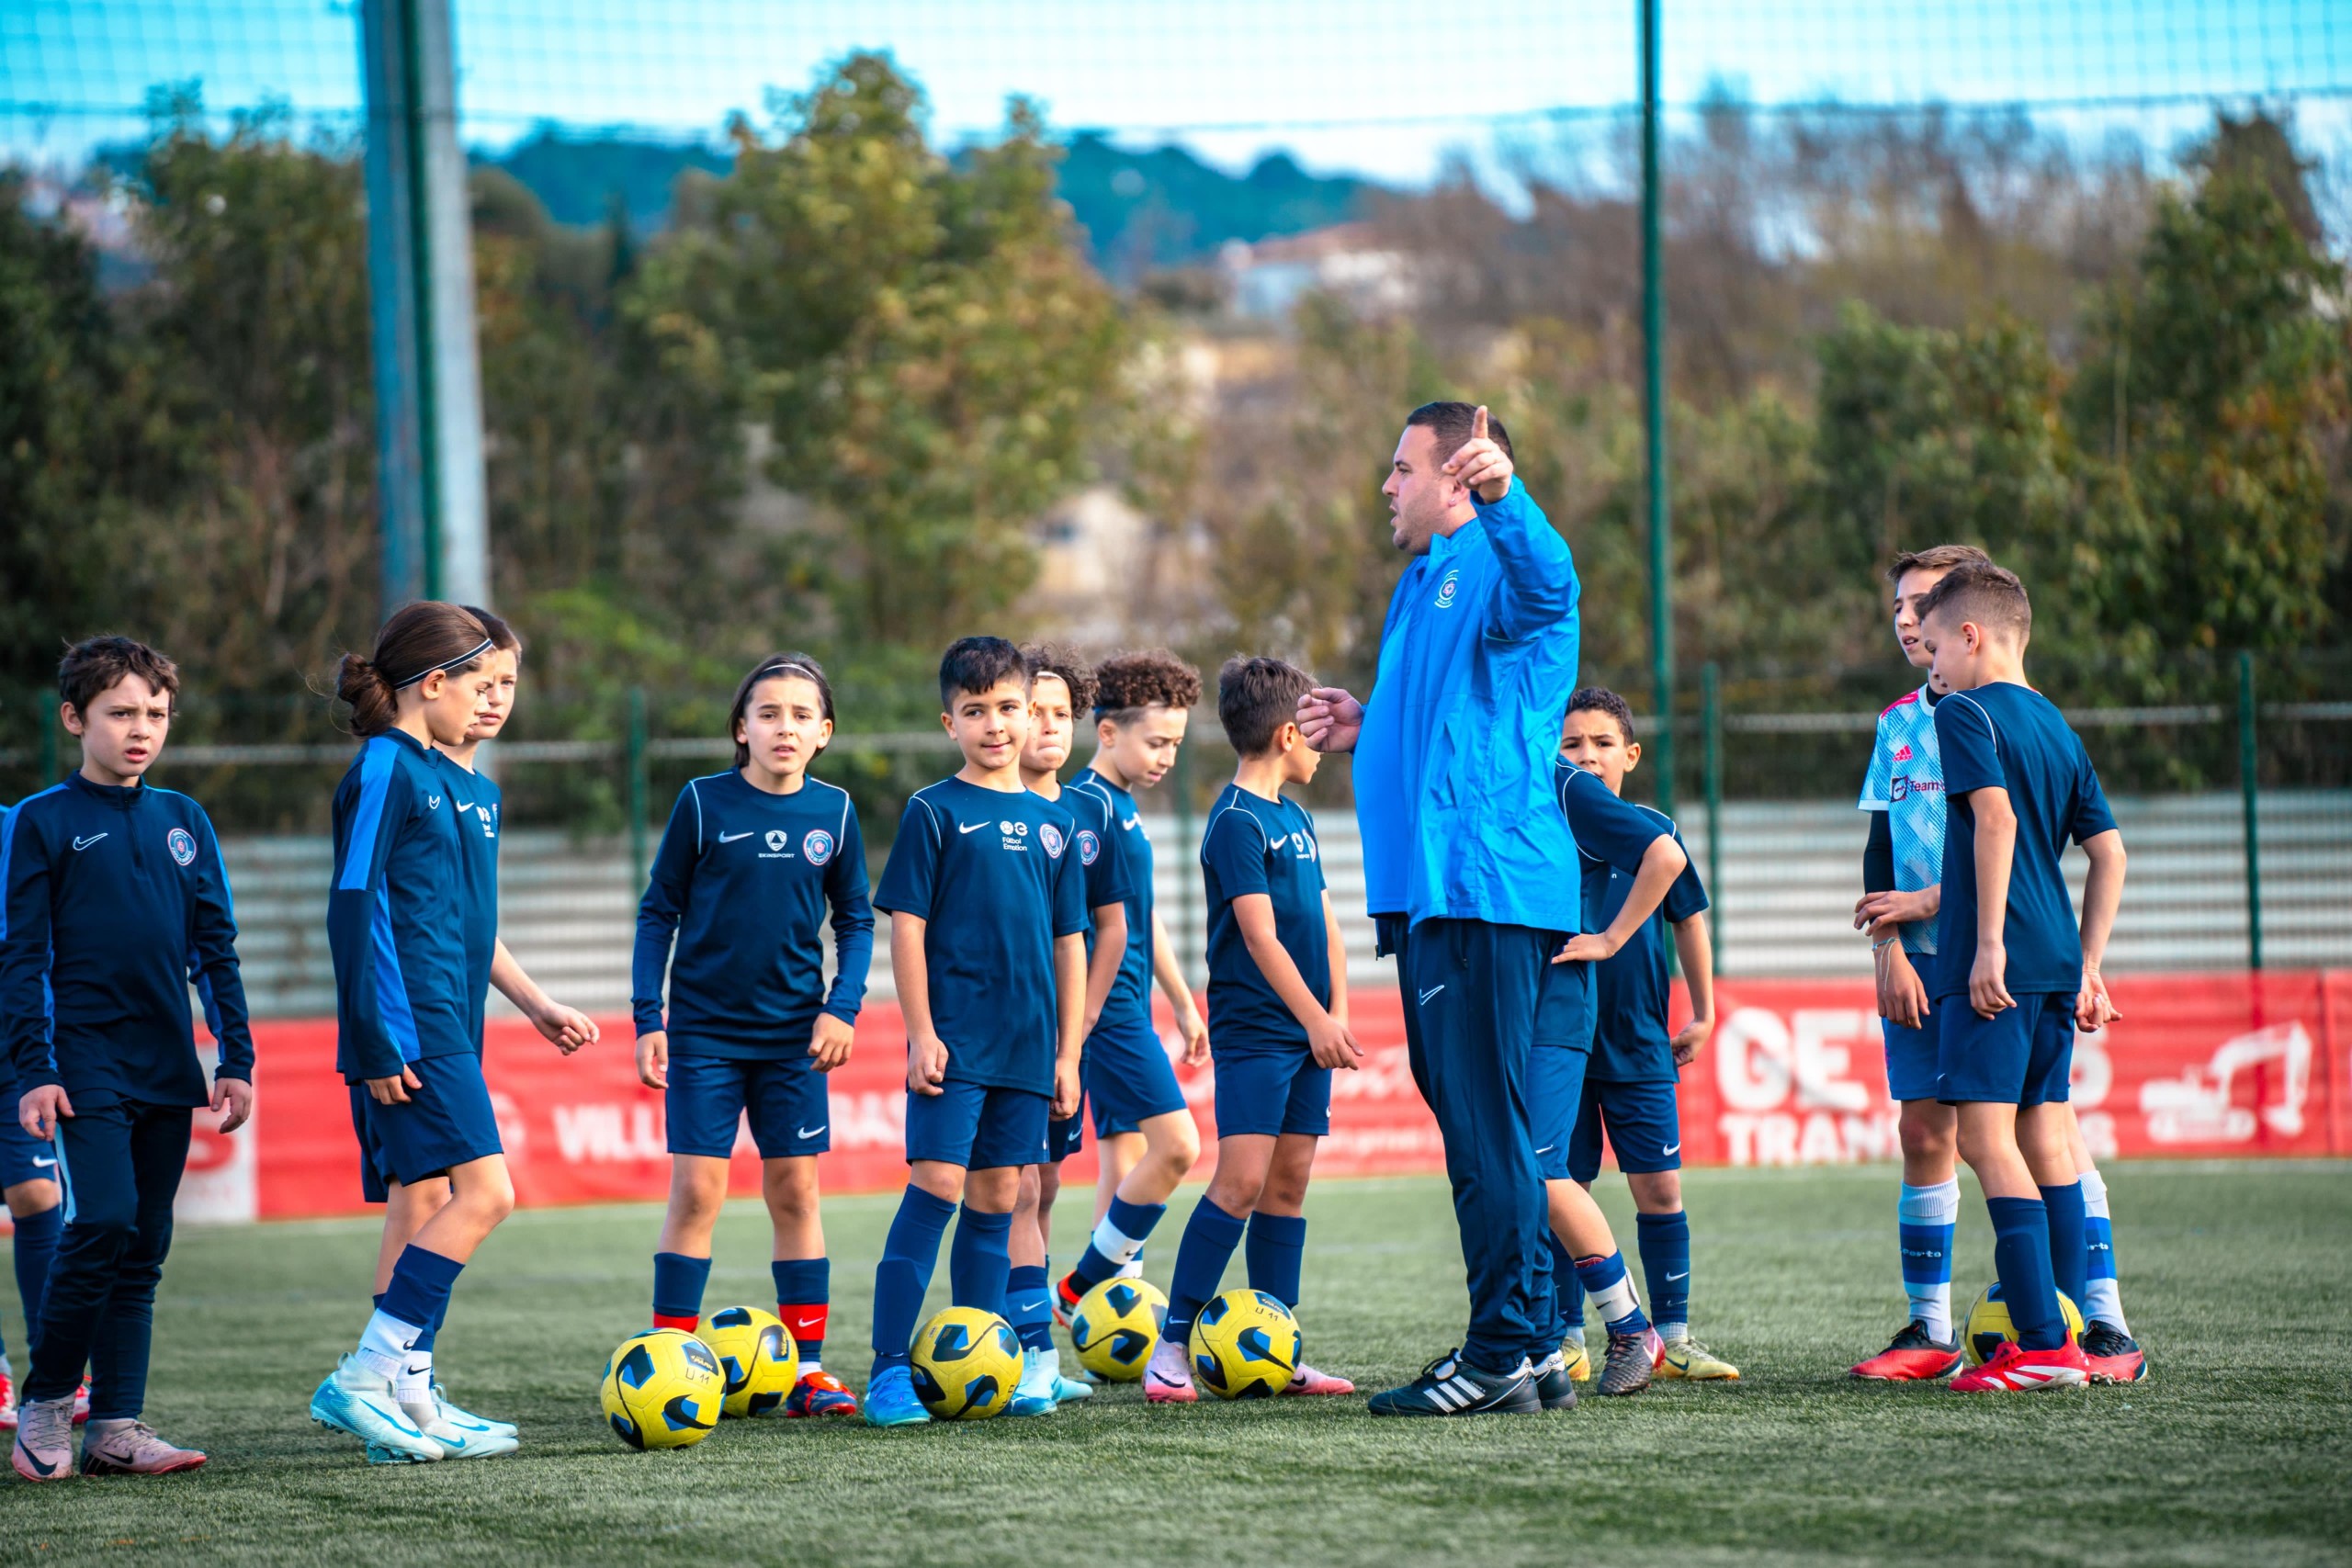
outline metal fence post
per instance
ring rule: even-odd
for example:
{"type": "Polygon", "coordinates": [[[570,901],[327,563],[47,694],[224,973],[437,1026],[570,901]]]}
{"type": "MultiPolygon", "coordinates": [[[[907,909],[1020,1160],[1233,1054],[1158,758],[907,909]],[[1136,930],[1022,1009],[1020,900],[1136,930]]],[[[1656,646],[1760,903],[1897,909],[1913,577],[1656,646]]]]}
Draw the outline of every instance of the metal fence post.
{"type": "Polygon", "coordinates": [[[1662,273],[1659,70],[1659,0],[1638,0],[1640,35],[1642,285],[1646,497],[1653,687],[1659,725],[1654,746],[1658,810],[1673,817],[1676,800],[1669,497],[1666,446],[1667,410],[1663,350],[1666,323],[1662,273]]]}
{"type": "Polygon", "coordinates": [[[2259,839],[2258,778],[2255,663],[2251,650],[2241,649],[2238,656],[2239,760],[2243,806],[2245,876],[2248,922],[2248,966],[2259,972],[2264,964],[2259,839]]]}
{"type": "Polygon", "coordinates": [[[1722,725],[1719,664],[1710,660],[1702,669],[1703,792],[1707,839],[1707,892],[1715,914],[1713,935],[1715,964],[1720,970],[1724,945],[1723,890],[1721,886],[1722,725]]]}
{"type": "Polygon", "coordinates": [[[648,872],[647,820],[649,793],[646,698],[643,687],[633,687],[629,690],[627,748],[627,805],[632,871],[632,890],[642,890],[648,872]]]}

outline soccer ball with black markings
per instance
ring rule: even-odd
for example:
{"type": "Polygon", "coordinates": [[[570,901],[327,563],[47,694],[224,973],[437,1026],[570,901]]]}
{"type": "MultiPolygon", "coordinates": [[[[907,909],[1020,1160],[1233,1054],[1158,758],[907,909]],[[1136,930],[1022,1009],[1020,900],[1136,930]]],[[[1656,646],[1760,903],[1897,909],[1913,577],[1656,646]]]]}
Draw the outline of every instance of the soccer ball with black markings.
{"type": "Polygon", "coordinates": [[[704,1319],[695,1333],[716,1354],[725,1380],[724,1416],[745,1417],[767,1415],[782,1405],[797,1381],[800,1365],[797,1347],[786,1326],[774,1314],[755,1306],[732,1306],[715,1311],[704,1319]]]}
{"type": "Polygon", "coordinates": [[[1010,1404],[1023,1371],[1022,1347],[1017,1335],[1006,1319],[978,1308],[950,1306],[919,1329],[910,1352],[910,1376],[917,1396],[935,1420],[970,1421],[993,1417],[1010,1404]]]}
{"type": "Polygon", "coordinates": [[[660,1328],[632,1336],[614,1350],[603,1373],[602,1404],[608,1424],[624,1443],[637,1450],[682,1448],[699,1442],[718,1423],[726,1381],[716,1353],[698,1337],[679,1330],[660,1328]]]}
{"type": "MultiPolygon", "coordinates": [[[[1987,1286],[1968,1312],[1962,1337],[1965,1359],[1971,1367],[1982,1365],[1996,1351],[2003,1341],[2015,1341],[2018,1336],[1997,1280],[1987,1286]]],[[[2061,1310],[2068,1332],[2078,1340],[2086,1325],[2075,1303],[2063,1292],[2058,1292],[2061,1310]]]]}
{"type": "Polygon", "coordinates": [[[1080,1299],[1070,1317],[1070,1333],[1079,1361],[1088,1370],[1107,1382],[1133,1382],[1141,1379],[1165,1322],[1168,1307],[1167,1296],[1156,1286],[1140,1279],[1114,1278],[1099,1283],[1080,1299]]]}
{"type": "Polygon", "coordinates": [[[1196,1382],[1216,1396],[1229,1400],[1269,1398],[1280,1393],[1291,1382],[1302,1356],[1302,1337],[1292,1313],[1279,1299],[1264,1292],[1242,1288],[1217,1296],[1202,1307],[1190,1333],[1188,1348],[1196,1382]]]}

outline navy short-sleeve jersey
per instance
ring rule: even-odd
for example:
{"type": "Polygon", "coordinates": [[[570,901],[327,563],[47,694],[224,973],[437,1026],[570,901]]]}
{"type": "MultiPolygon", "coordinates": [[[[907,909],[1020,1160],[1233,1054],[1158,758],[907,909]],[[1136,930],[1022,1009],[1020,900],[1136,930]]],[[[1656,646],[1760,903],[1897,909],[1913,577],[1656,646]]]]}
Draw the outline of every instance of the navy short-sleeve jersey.
{"type": "MultiPolygon", "coordinates": [[[[1693,863],[1678,875],[1657,909],[1635,930],[1621,951],[1598,965],[1596,976],[1596,1026],[1588,1079],[1598,1082],[1675,1081],[1678,1075],[1671,1059],[1666,925],[1690,919],[1709,908],[1703,885],[1693,863]]],[[[1604,931],[1622,911],[1649,846],[1663,837],[1681,842],[1671,819],[1647,807],[1622,801],[1598,778],[1564,762],[1555,780],[1583,859],[1586,930],[1604,931]],[[1569,773],[1588,781],[1578,785],[1569,773]]]]}
{"type": "Polygon", "coordinates": [[[1088,938],[1090,954],[1092,949],[1094,927],[1091,911],[1115,904],[1124,904],[1129,895],[1125,857],[1116,852],[1112,838],[1120,832],[1114,807],[1104,793],[1064,787],[1057,802],[1070,812],[1076,825],[1071,843],[1083,874],[1086,905],[1090,912],[1088,938]]]}
{"type": "Polygon", "coordinates": [[[1934,710],[1948,804],[1934,998],[1965,994],[1977,952],[1977,912],[1974,816],[1967,798],[1974,790],[2005,789],[2018,822],[2004,923],[2005,982],[2010,993],[2075,991],[2080,986],[2082,961],[2079,931],[2062,868],[2064,850],[2117,826],[2086,750],[2054,705],[2027,686],[1999,682],[1947,696],[1934,710]]]}
{"type": "Polygon", "coordinates": [[[1026,790],[1001,793],[951,777],[910,797],[874,901],[876,908],[925,919],[928,997],[933,1029],[948,1050],[946,1078],[1051,1094],[1057,1040],[1057,991],[1053,963],[1053,942],[1088,928],[1084,875],[1071,843],[1077,825],[1069,811],[1026,790]]]}
{"type": "Polygon", "coordinates": [[[1319,843],[1306,809],[1286,799],[1268,799],[1229,784],[1212,806],[1200,853],[1207,904],[1208,1006],[1213,1052],[1223,1055],[1275,1050],[1305,1050],[1306,1031],[1270,983],[1249,949],[1232,906],[1236,897],[1263,894],[1271,899],[1277,938],[1317,1001],[1328,1007],[1330,999],[1329,958],[1319,843]]]}
{"type": "Polygon", "coordinates": [[[446,757],[466,883],[467,953],[469,964],[467,997],[471,1004],[471,1030],[478,1049],[482,1039],[491,965],[494,960],[498,926],[498,871],[502,795],[496,782],[446,757]]]}
{"type": "Polygon", "coordinates": [[[1151,925],[1154,904],[1154,857],[1151,842],[1134,796],[1089,768],[1075,775],[1066,792],[1095,796],[1108,810],[1108,827],[1103,830],[1105,857],[1119,862],[1118,874],[1125,887],[1126,953],[1098,1021],[1098,1027],[1149,1023],[1153,962],[1151,925]]]}

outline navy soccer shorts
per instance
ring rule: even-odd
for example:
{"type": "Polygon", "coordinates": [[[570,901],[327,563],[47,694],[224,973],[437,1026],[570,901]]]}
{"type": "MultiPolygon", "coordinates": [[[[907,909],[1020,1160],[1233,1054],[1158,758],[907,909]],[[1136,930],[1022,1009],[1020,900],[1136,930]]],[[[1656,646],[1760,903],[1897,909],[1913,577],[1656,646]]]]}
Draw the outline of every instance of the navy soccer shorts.
{"type": "Polygon", "coordinates": [[[2029,1106],[2069,1100],[2075,991],[2016,994],[2016,1005],[1988,1021],[1975,1012],[1964,994],[1937,1000],[1939,1083],[1935,1097],[1945,1103],[1992,1102],[2029,1106]]]}
{"type": "Polygon", "coordinates": [[[1171,1063],[1156,1030],[1147,1021],[1099,1026],[1085,1043],[1081,1074],[1097,1139],[1136,1130],[1150,1117],[1186,1110],[1186,1103],[1171,1063]]]}
{"type": "Polygon", "coordinates": [[[405,1104],[379,1104],[363,1083],[350,1086],[355,1129],[360,1146],[363,1192],[367,1201],[385,1202],[390,1183],[407,1185],[447,1175],[453,1167],[504,1152],[479,1056],[469,1052],[408,1063],[421,1083],[405,1104]]]}
{"type": "Polygon", "coordinates": [[[13,1094],[6,1096],[7,1118],[0,1126],[0,1191],[36,1180],[58,1181],[59,1178],[56,1159],[51,1145],[26,1132],[15,1117],[17,1097],[13,1094]]]}
{"type": "Polygon", "coordinates": [[[1217,1136],[1303,1134],[1319,1137],[1329,1134],[1332,1071],[1317,1066],[1305,1049],[1218,1052],[1212,1043],[1217,1136]]]}
{"type": "Polygon", "coordinates": [[[1558,1046],[1588,1053],[1594,1042],[1597,1021],[1597,978],[1593,964],[1582,962],[1550,964],[1548,957],[1539,985],[1532,1043],[1538,1046],[1558,1046]]]}
{"type": "Polygon", "coordinates": [[[1545,1182],[1570,1179],[1570,1150],[1582,1102],[1589,1055],[1588,1051],[1539,1043],[1530,1053],[1526,1094],[1534,1151],[1541,1174],[1545,1182]]]}
{"type": "Polygon", "coordinates": [[[1051,1097],[1023,1089],[950,1079],[936,1096],[909,1091],[906,1116],[906,1144],[908,1162],[934,1161],[975,1170],[1045,1163],[1051,1097]]]}
{"type": "Polygon", "coordinates": [[[1068,1118],[1050,1118],[1047,1130],[1046,1161],[1056,1165],[1078,1154],[1082,1146],[1087,1111],[1082,1098],[1078,1112],[1068,1118]]]}
{"type": "Polygon", "coordinates": [[[669,1086],[665,1092],[666,1145],[670,1154],[720,1158],[731,1156],[740,1124],[745,1118],[763,1160],[813,1156],[830,1149],[830,1111],[826,1077],[805,1053],[781,1059],[745,1059],[691,1054],[681,1055],[673,1049],[669,1061],[669,1086]]]}
{"type": "Polygon", "coordinates": [[[1934,1004],[1927,1027],[1916,1028],[1882,1019],[1890,1097],[1897,1102],[1938,1099],[1939,1051],[1938,1027],[1943,1009],[1956,1004],[1965,1011],[1967,1005],[1964,998],[1934,1004]]]}
{"type": "Polygon", "coordinates": [[[1603,1133],[1620,1170],[1627,1174],[1655,1173],[1680,1168],[1681,1137],[1674,1081],[1597,1082],[1589,1079],[1584,1083],[1568,1158],[1571,1178],[1581,1182],[1595,1179],[1600,1168],[1603,1133]]]}

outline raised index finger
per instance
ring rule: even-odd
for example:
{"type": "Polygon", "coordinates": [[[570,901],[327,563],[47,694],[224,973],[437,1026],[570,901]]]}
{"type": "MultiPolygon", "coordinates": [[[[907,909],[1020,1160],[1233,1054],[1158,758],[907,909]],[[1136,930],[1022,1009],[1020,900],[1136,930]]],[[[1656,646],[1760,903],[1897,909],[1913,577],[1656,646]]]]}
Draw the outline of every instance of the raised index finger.
{"type": "Polygon", "coordinates": [[[1471,437],[1472,441],[1481,441],[1488,439],[1488,411],[1485,405],[1479,405],[1475,412],[1471,437]]]}

